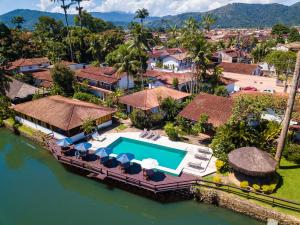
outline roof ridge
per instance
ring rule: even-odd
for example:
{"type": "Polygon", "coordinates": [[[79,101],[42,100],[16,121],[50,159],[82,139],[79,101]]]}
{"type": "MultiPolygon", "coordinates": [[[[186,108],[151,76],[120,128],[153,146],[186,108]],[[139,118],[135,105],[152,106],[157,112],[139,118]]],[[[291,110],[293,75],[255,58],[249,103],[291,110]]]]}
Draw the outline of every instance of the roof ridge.
{"type": "Polygon", "coordinates": [[[72,106],[72,110],[70,116],[67,126],[68,131],[70,128],[70,124],[73,117],[74,112],[75,108],[75,107],[74,103],[72,106]]]}

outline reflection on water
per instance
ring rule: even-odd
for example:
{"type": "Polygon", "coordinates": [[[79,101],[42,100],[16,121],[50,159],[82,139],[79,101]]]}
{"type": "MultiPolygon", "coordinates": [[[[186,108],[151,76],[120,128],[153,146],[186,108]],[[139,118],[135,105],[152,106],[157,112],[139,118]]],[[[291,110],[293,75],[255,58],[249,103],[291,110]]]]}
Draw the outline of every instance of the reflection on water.
{"type": "Polygon", "coordinates": [[[0,130],[0,175],[1,179],[0,192],[1,205],[0,206],[0,225],[16,225],[20,224],[29,225],[51,225],[55,224],[70,225],[84,224],[141,225],[155,224],[174,225],[190,224],[209,225],[260,225],[261,223],[244,216],[222,209],[190,201],[165,204],[159,203],[149,199],[123,191],[89,179],[70,172],[54,160],[50,154],[33,143],[21,137],[15,136],[8,131],[4,130],[0,130]]]}

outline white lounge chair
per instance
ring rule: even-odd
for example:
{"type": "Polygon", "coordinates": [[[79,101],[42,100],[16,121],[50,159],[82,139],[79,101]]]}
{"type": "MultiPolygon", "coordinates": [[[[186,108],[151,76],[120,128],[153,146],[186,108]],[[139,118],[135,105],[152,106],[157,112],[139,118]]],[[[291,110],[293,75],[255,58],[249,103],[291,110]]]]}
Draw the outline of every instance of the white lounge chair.
{"type": "Polygon", "coordinates": [[[142,133],[138,136],[142,138],[148,134],[147,128],[146,130],[145,128],[143,132],[140,132],[142,133]]]}
{"type": "Polygon", "coordinates": [[[153,131],[149,131],[149,133],[145,136],[144,137],[145,139],[149,139],[154,135],[153,131]]]}
{"type": "Polygon", "coordinates": [[[207,160],[209,160],[208,154],[204,154],[203,153],[199,154],[195,154],[194,157],[198,159],[207,160]]]}
{"type": "Polygon", "coordinates": [[[196,163],[190,162],[187,164],[191,167],[198,169],[203,169],[202,164],[202,162],[196,163]]]}
{"type": "Polygon", "coordinates": [[[208,149],[204,148],[206,149],[202,148],[198,148],[198,152],[201,153],[208,154],[212,154],[212,152],[208,149]]]}
{"type": "Polygon", "coordinates": [[[155,141],[159,139],[160,137],[161,136],[157,133],[150,139],[154,141],[155,141]]]}

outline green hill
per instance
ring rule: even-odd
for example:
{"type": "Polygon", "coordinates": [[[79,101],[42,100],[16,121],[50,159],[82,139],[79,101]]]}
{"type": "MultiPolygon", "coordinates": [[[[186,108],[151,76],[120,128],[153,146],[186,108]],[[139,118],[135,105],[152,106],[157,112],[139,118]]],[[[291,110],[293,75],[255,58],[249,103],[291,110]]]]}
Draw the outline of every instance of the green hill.
{"type": "Polygon", "coordinates": [[[159,20],[150,23],[147,25],[157,27],[164,26],[166,20],[171,24],[182,25],[183,21],[191,17],[195,18],[197,21],[201,21],[201,18],[207,13],[214,15],[217,19],[216,26],[223,28],[230,28],[253,27],[270,27],[277,23],[281,23],[289,25],[300,25],[300,2],[291,6],[287,6],[279,4],[251,4],[235,3],[224,6],[208,12],[202,13],[192,12],[194,13],[186,13],[178,15],[172,16],[166,16],[159,20]]]}
{"type": "MultiPolygon", "coordinates": [[[[159,17],[150,17],[145,21],[148,27],[162,27],[166,26],[166,20],[168,24],[173,24],[182,25],[183,21],[191,17],[195,18],[197,21],[201,21],[201,18],[207,13],[213,14],[217,19],[216,27],[225,28],[258,27],[270,27],[277,23],[281,23],[289,25],[300,25],[300,2],[290,6],[279,4],[251,4],[235,3],[224,6],[208,12],[195,12],[179,14],[179,15],[159,17]]],[[[40,16],[49,16],[55,18],[55,19],[64,21],[64,15],[59,13],[42,12],[42,11],[23,9],[19,9],[7,13],[0,16],[0,20],[10,26],[13,26],[10,22],[11,18],[15,16],[23,16],[26,21],[23,26],[31,30],[40,16]]],[[[109,12],[105,13],[97,12],[90,13],[95,17],[108,21],[113,22],[114,24],[123,26],[134,20],[134,14],[121,12],[109,12]]],[[[69,15],[70,24],[73,24],[74,15],[69,15]]]]}

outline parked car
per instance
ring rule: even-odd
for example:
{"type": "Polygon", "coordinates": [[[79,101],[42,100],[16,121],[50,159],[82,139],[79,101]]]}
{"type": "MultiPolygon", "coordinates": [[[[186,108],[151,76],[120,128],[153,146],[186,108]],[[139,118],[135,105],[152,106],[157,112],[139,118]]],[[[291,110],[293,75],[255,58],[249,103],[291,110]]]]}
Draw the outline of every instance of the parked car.
{"type": "Polygon", "coordinates": [[[248,86],[249,87],[241,88],[241,90],[248,91],[258,91],[258,89],[257,88],[248,86]]]}

